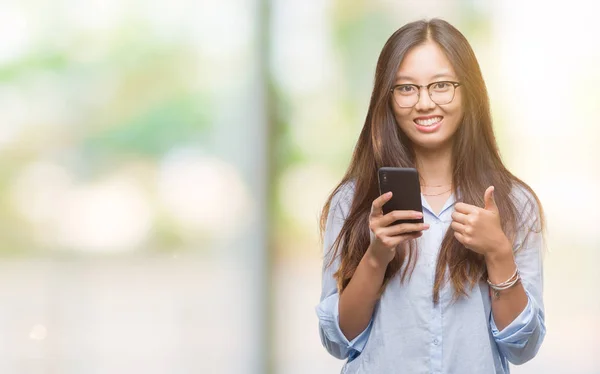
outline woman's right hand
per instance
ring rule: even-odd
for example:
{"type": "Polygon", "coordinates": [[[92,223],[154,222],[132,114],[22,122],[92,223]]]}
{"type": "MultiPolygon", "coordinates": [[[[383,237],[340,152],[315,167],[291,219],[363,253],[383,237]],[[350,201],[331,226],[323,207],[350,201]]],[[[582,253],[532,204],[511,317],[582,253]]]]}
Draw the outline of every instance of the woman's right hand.
{"type": "Polygon", "coordinates": [[[390,226],[396,220],[419,219],[423,216],[421,212],[415,211],[392,211],[384,216],[382,208],[385,203],[390,200],[392,196],[392,191],[380,196],[373,201],[371,211],[369,218],[369,226],[371,237],[371,241],[366,253],[375,263],[376,265],[386,267],[396,255],[396,247],[401,244],[409,240],[418,238],[422,235],[422,231],[428,229],[430,225],[423,223],[403,223],[390,226]]]}

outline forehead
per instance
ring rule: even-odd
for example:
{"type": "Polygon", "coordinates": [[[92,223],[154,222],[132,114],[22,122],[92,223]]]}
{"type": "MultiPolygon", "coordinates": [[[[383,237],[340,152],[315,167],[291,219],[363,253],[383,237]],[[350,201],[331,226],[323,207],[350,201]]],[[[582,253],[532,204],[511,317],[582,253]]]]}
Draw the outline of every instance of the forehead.
{"type": "Polygon", "coordinates": [[[397,80],[411,81],[422,84],[425,84],[435,79],[441,78],[456,79],[456,75],[452,65],[440,47],[434,42],[428,41],[426,43],[413,47],[405,56],[399,67],[397,75],[397,80]]]}

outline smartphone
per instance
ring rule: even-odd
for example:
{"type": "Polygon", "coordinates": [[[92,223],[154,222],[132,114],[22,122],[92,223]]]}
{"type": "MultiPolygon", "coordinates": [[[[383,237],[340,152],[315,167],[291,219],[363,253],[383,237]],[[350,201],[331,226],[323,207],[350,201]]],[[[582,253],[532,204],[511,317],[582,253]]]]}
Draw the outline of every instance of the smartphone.
{"type": "MultiPolygon", "coordinates": [[[[395,210],[409,210],[422,212],[420,184],[418,173],[416,169],[412,168],[382,167],[378,170],[379,190],[381,195],[390,191],[394,194],[389,201],[383,205],[383,213],[386,214],[395,210]]],[[[419,219],[401,220],[395,221],[392,225],[403,223],[423,223],[423,218],[419,219]]]]}

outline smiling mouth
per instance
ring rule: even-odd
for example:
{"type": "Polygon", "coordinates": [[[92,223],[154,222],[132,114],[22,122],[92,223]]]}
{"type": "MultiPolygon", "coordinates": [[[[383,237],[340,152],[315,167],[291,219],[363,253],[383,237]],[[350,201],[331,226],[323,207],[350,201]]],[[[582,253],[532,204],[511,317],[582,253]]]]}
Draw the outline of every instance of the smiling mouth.
{"type": "Polygon", "coordinates": [[[426,119],[415,119],[414,121],[417,125],[425,127],[428,127],[433,126],[440,122],[443,118],[442,116],[435,116],[437,117],[433,117],[426,119]]]}

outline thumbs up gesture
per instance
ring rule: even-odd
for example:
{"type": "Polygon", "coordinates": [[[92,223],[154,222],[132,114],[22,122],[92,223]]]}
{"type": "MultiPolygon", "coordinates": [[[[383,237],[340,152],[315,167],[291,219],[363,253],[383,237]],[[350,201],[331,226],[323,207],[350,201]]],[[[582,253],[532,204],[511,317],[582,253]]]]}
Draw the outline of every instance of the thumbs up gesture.
{"type": "Polygon", "coordinates": [[[512,246],[502,229],[500,218],[499,211],[494,198],[494,186],[489,186],[484,193],[484,208],[479,207],[463,203],[457,203],[453,213],[451,227],[457,240],[467,248],[475,252],[486,255],[502,251],[512,250],[512,246]]]}

